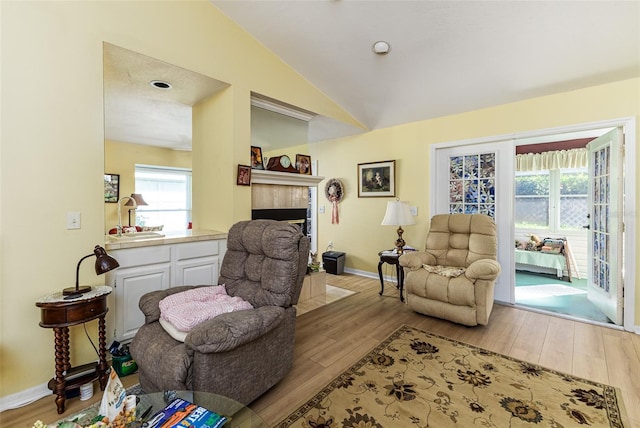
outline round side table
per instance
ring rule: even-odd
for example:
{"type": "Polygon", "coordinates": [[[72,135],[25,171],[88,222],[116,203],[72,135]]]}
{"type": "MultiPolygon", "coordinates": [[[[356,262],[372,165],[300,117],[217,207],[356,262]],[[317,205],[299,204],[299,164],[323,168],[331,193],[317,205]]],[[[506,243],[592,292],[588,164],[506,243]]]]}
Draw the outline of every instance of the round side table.
{"type": "Polygon", "coordinates": [[[58,414],[64,413],[65,409],[66,390],[78,388],[83,384],[99,380],[101,390],[104,390],[108,378],[107,373],[109,367],[106,358],[106,339],[105,316],[108,311],[107,302],[107,297],[111,292],[111,287],[105,286],[92,287],[91,291],[72,299],[65,299],[61,291],[43,297],[36,302],[36,306],[41,309],[41,321],[39,325],[44,328],[50,328],[54,329],[55,353],[55,376],[47,384],[56,396],[55,400],[58,414]],[[99,359],[97,363],[91,363],[76,367],[71,367],[70,362],[69,326],[85,323],[98,318],[99,340],[99,359]]]}

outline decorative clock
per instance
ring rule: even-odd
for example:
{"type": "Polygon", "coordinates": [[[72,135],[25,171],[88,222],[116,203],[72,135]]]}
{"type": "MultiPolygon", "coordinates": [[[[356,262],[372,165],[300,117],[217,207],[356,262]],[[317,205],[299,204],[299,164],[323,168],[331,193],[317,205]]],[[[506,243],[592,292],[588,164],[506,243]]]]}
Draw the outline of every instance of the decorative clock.
{"type": "Polygon", "coordinates": [[[276,156],[272,157],[268,160],[267,169],[268,170],[283,172],[298,173],[298,170],[293,166],[290,158],[286,155],[282,155],[280,156],[276,156]]]}

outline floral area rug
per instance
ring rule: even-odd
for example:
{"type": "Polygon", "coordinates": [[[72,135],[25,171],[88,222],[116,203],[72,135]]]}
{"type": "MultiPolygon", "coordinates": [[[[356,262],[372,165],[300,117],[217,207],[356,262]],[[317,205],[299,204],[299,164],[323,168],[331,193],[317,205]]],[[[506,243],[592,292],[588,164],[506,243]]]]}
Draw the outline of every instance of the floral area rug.
{"type": "Polygon", "coordinates": [[[565,428],[580,426],[599,427],[629,427],[619,391],[612,387],[554,371],[403,325],[357,363],[345,371],[306,403],[278,424],[277,427],[331,428],[433,427],[542,427],[565,428]]]}

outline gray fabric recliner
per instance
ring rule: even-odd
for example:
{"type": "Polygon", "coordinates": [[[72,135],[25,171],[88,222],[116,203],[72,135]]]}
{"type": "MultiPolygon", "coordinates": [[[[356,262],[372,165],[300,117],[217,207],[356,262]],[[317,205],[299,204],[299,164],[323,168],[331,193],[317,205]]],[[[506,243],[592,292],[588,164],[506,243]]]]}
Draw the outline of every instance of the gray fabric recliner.
{"type": "Polygon", "coordinates": [[[306,271],[309,251],[309,240],[300,232],[298,227],[288,223],[269,220],[242,221],[232,226],[228,234],[227,250],[221,266],[219,284],[225,284],[228,295],[238,296],[251,303],[255,309],[226,313],[198,325],[187,334],[184,344],[170,337],[158,322],[160,316],[159,301],[168,295],[194,288],[190,286],[177,287],[145,294],[138,304],[145,315],[145,324],[139,329],[130,346],[131,355],[138,365],[140,384],[145,392],[169,390],[190,390],[217,393],[247,405],[282,379],[292,367],[293,361],[296,310],[293,305],[297,303],[306,271]]]}

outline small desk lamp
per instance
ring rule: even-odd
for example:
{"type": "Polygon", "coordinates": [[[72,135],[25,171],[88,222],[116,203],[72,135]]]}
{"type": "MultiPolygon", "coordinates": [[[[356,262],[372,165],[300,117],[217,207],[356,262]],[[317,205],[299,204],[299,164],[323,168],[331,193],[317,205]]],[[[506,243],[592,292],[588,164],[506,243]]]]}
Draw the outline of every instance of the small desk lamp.
{"type": "Polygon", "coordinates": [[[141,194],[132,193],[129,199],[125,204],[125,206],[134,206],[128,210],[128,225],[132,227],[131,220],[131,212],[136,210],[138,206],[147,206],[148,204],[143,198],[141,194]]]}
{"type": "Polygon", "coordinates": [[[107,254],[106,250],[102,246],[96,245],[93,253],[85,256],[81,258],[77,265],[76,274],[76,280],[75,287],[71,287],[63,289],[63,295],[67,296],[66,299],[70,299],[79,297],[84,293],[91,291],[91,286],[79,286],[79,272],[82,261],[92,256],[96,255],[95,270],[96,274],[100,275],[119,267],[117,260],[107,254]]]}
{"type": "Polygon", "coordinates": [[[397,199],[394,201],[388,202],[385,214],[381,224],[384,225],[398,226],[397,232],[398,238],[395,242],[395,246],[398,254],[402,254],[405,243],[402,237],[404,231],[402,228],[403,225],[410,225],[415,224],[415,222],[408,203],[397,199]]]}

